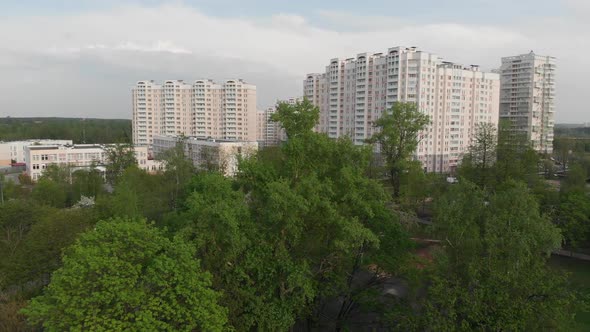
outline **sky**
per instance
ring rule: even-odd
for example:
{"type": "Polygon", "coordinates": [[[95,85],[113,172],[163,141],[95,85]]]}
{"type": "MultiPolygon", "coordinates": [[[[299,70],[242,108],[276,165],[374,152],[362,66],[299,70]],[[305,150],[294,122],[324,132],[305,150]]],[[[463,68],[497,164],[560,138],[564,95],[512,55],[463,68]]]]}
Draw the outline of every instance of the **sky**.
{"type": "Polygon", "coordinates": [[[113,118],[131,118],[131,89],[138,80],[183,79],[188,82],[204,78],[217,80],[240,78],[257,85],[258,107],[264,109],[280,99],[302,95],[302,81],[307,73],[323,72],[330,59],[351,57],[364,52],[383,52],[393,46],[412,46],[442,56],[445,60],[469,65],[478,63],[484,71],[499,67],[501,57],[527,53],[533,49],[537,54],[555,56],[557,61],[556,123],[590,122],[590,108],[582,96],[589,93],[590,63],[590,0],[423,0],[419,1],[377,0],[373,1],[313,0],[200,0],[169,1],[155,0],[0,0],[0,116],[47,116],[113,118]]]}

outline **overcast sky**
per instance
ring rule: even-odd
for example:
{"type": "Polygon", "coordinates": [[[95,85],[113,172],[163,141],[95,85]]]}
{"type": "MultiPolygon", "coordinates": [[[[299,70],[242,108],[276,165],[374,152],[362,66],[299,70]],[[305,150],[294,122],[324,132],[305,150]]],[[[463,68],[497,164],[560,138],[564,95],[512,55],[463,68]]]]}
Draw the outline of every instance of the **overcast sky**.
{"type": "Polygon", "coordinates": [[[534,51],[539,54],[557,57],[557,83],[556,122],[590,122],[590,108],[585,100],[590,92],[590,0],[423,0],[419,1],[267,0],[138,1],[108,0],[0,0],[0,116],[49,116],[123,118],[131,118],[131,87],[139,80],[183,79],[190,82],[200,78],[224,79],[240,77],[258,86],[258,108],[270,106],[278,99],[302,95],[302,80],[309,72],[322,72],[332,57],[352,57],[361,52],[383,52],[394,46],[417,46],[422,50],[438,54],[446,60],[466,64],[479,64],[485,70],[499,67],[501,57],[534,51]]]}

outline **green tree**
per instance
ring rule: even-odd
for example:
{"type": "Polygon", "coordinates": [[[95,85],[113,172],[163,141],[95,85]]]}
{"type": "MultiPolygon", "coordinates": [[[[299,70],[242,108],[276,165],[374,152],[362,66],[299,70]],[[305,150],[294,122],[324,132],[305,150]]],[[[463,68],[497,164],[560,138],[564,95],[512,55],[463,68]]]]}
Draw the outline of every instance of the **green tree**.
{"type": "Polygon", "coordinates": [[[590,233],[590,198],[586,193],[579,191],[571,191],[560,194],[560,200],[559,209],[556,220],[564,235],[566,245],[571,248],[579,248],[581,244],[586,244],[588,241],[590,233]]]}
{"type": "Polygon", "coordinates": [[[141,220],[115,219],[98,223],[94,230],[83,235],[76,244],[66,251],[63,260],[63,267],[56,271],[43,295],[33,299],[24,312],[32,324],[41,326],[49,331],[78,330],[136,330],[191,331],[195,330],[222,331],[227,321],[226,310],[217,304],[218,294],[209,287],[211,283],[209,274],[200,270],[198,261],[193,260],[193,250],[180,239],[168,240],[161,232],[141,220]]]}
{"type": "Polygon", "coordinates": [[[33,189],[32,196],[33,199],[41,204],[53,207],[59,208],[63,208],[67,206],[67,202],[68,194],[64,186],[48,178],[42,177],[35,185],[33,189]]]}
{"type": "Polygon", "coordinates": [[[382,156],[383,156],[393,190],[393,197],[398,199],[400,192],[401,178],[415,152],[420,140],[419,134],[429,123],[429,117],[419,111],[415,103],[409,103],[395,102],[391,109],[385,112],[382,117],[375,121],[374,126],[378,131],[368,141],[374,144],[378,144],[382,156]]]}
{"type": "Polygon", "coordinates": [[[149,220],[160,221],[163,215],[171,210],[171,191],[174,188],[170,186],[169,180],[162,174],[149,174],[142,170],[136,167],[130,167],[120,176],[114,188],[113,195],[100,197],[96,202],[97,208],[100,212],[101,218],[104,219],[111,217],[127,217],[131,218],[144,217],[149,220]]]}
{"type": "Polygon", "coordinates": [[[485,123],[477,125],[475,134],[468,151],[463,157],[462,163],[459,168],[459,175],[472,181],[483,187],[488,186],[491,184],[493,174],[492,170],[496,161],[497,145],[498,137],[496,127],[490,123],[485,123]]]}
{"type": "Polygon", "coordinates": [[[191,160],[186,157],[185,152],[186,146],[185,137],[180,137],[173,148],[165,151],[165,152],[157,158],[163,160],[165,167],[165,175],[166,181],[173,188],[170,190],[171,196],[170,200],[171,205],[174,210],[178,209],[179,202],[184,193],[183,190],[186,185],[195,171],[195,168],[191,160]]]}
{"type": "MultiPolygon", "coordinates": [[[[274,258],[259,257],[259,261],[286,262],[289,269],[278,264],[273,269],[279,269],[281,278],[265,281],[266,290],[279,289],[269,294],[285,294],[281,285],[290,279],[298,281],[299,291],[307,290],[309,300],[304,297],[289,309],[289,316],[308,317],[309,324],[324,328],[342,328],[347,322],[351,309],[361,305],[359,298],[374,286],[373,282],[380,273],[394,273],[404,259],[407,246],[405,233],[401,230],[398,218],[388,210],[388,197],[380,183],[366,176],[372,154],[371,147],[356,146],[347,138],[333,140],[322,134],[316,134],[309,130],[290,138],[281,148],[281,152],[270,156],[264,155],[255,160],[247,160],[241,164],[238,182],[246,191],[255,224],[264,226],[253,243],[269,243],[269,252],[274,252],[274,258]],[[325,310],[327,302],[341,304],[336,316],[326,320],[330,316],[325,310]],[[366,273],[375,277],[359,282],[358,275],[366,273]],[[373,270],[367,270],[369,265],[378,267],[373,270]],[[290,273],[301,277],[289,277],[290,273]]],[[[260,269],[266,265],[259,263],[260,269]]]]}
{"type": "Polygon", "coordinates": [[[51,209],[45,206],[40,206],[34,202],[19,200],[10,200],[0,206],[0,254],[0,288],[7,286],[8,275],[12,272],[12,267],[13,257],[22,245],[32,226],[40,221],[51,209]]]}
{"type": "Polygon", "coordinates": [[[198,171],[213,172],[217,172],[224,173],[227,165],[222,164],[222,160],[220,155],[220,151],[217,147],[207,146],[202,146],[199,151],[199,155],[200,163],[197,168],[198,171]]]}
{"type": "Polygon", "coordinates": [[[557,161],[561,163],[561,171],[565,171],[568,168],[570,160],[572,156],[572,151],[574,148],[574,143],[572,139],[564,137],[555,137],[553,144],[553,154],[557,161]]]}
{"type": "Polygon", "coordinates": [[[523,181],[531,188],[537,186],[539,181],[539,156],[532,148],[530,142],[524,133],[512,131],[508,122],[501,121],[497,135],[492,125],[484,125],[479,127],[469,151],[464,156],[462,162],[458,169],[459,176],[484,188],[494,189],[509,180],[523,181]]]}
{"type": "Polygon", "coordinates": [[[498,187],[495,193],[485,191],[466,181],[462,181],[438,202],[434,227],[435,232],[443,241],[443,246],[427,274],[428,292],[421,302],[420,323],[413,328],[439,330],[553,330],[565,327],[572,318],[571,313],[576,303],[575,296],[566,287],[566,277],[549,269],[546,264],[550,252],[560,246],[561,236],[558,229],[545,217],[539,214],[538,204],[524,184],[510,181],[498,187]]]}
{"type": "MultiPolygon", "coordinates": [[[[73,168],[69,165],[61,165],[54,164],[48,165],[43,173],[40,182],[42,182],[41,180],[49,180],[55,187],[59,187],[65,196],[65,201],[64,206],[67,207],[71,206],[77,202],[80,198],[80,194],[74,189],[73,183],[74,179],[73,174],[73,168]]],[[[61,207],[57,206],[53,205],[56,207],[61,207]]]]}
{"type": "Polygon", "coordinates": [[[137,161],[135,156],[135,152],[132,145],[126,144],[115,144],[105,147],[104,151],[106,155],[106,177],[108,182],[112,184],[116,183],[118,180],[128,168],[137,166],[137,161]]]}
{"type": "Polygon", "coordinates": [[[561,192],[565,193],[573,191],[582,193],[586,192],[586,184],[587,174],[585,169],[578,163],[573,163],[575,164],[570,164],[570,167],[568,171],[564,180],[561,185],[561,192]]]}
{"type": "Polygon", "coordinates": [[[402,180],[400,191],[400,205],[404,210],[424,213],[427,205],[427,201],[432,200],[437,193],[437,191],[443,189],[447,184],[440,179],[444,180],[440,174],[432,173],[428,173],[423,170],[420,161],[414,161],[409,164],[409,166],[402,180]]]}
{"type": "Polygon", "coordinates": [[[530,187],[534,187],[539,180],[538,171],[539,157],[537,152],[533,149],[530,141],[525,133],[512,130],[507,122],[501,121],[499,127],[498,135],[497,160],[494,169],[496,184],[501,184],[510,179],[525,182],[530,187]]]}
{"type": "Polygon", "coordinates": [[[72,168],[68,165],[62,165],[52,164],[47,166],[42,175],[45,178],[57,183],[72,183],[72,168]]]}
{"type": "Polygon", "coordinates": [[[30,191],[21,184],[17,184],[14,179],[4,176],[2,173],[0,176],[1,189],[2,193],[0,194],[4,197],[0,197],[0,204],[7,201],[15,199],[27,199],[30,195],[30,191]]]}
{"type": "Polygon", "coordinates": [[[72,189],[74,193],[73,197],[78,201],[81,196],[91,197],[95,197],[95,198],[104,193],[103,184],[104,186],[104,180],[100,172],[96,169],[92,169],[88,170],[80,170],[73,172],[72,177],[72,189]]]}
{"type": "Polygon", "coordinates": [[[271,121],[279,122],[281,126],[285,131],[288,138],[292,138],[303,133],[306,133],[311,131],[317,123],[319,119],[319,108],[315,106],[305,97],[303,101],[299,101],[293,105],[283,102],[278,103],[276,112],[271,117],[271,121]]]}
{"type": "Polygon", "coordinates": [[[60,210],[46,210],[39,221],[33,224],[23,239],[21,244],[10,257],[9,264],[6,270],[7,283],[13,285],[23,285],[29,282],[37,282],[41,285],[46,284],[51,273],[61,266],[61,256],[62,250],[74,243],[78,235],[91,227],[95,224],[96,219],[92,210],[72,209],[62,209],[60,210]]]}

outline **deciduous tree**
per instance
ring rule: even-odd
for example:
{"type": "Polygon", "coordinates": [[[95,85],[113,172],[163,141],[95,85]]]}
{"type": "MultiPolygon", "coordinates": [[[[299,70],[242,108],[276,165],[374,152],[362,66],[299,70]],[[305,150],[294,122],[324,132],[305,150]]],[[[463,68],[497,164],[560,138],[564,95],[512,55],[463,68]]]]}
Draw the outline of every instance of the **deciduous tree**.
{"type": "Polygon", "coordinates": [[[319,119],[319,108],[315,106],[305,97],[303,101],[299,101],[294,105],[283,102],[278,103],[276,112],[271,117],[271,121],[279,122],[281,126],[285,131],[288,138],[291,138],[307,132],[310,132],[317,123],[319,119]]]}
{"type": "Polygon", "coordinates": [[[56,271],[43,295],[33,299],[24,312],[32,324],[39,325],[49,331],[78,330],[103,330],[222,331],[227,321],[226,310],[217,304],[219,295],[210,288],[210,275],[199,268],[199,262],[193,259],[194,250],[180,239],[169,240],[158,230],[141,220],[115,219],[97,223],[95,229],[83,235],[77,243],[66,251],[63,261],[63,267],[56,271]]]}
{"type": "Polygon", "coordinates": [[[377,131],[368,141],[374,144],[378,144],[380,152],[383,157],[393,189],[393,197],[398,199],[400,192],[401,178],[415,152],[421,138],[419,134],[428,124],[430,120],[428,116],[419,111],[415,103],[411,103],[396,102],[390,110],[385,111],[381,117],[373,124],[377,131]]]}
{"type": "Polygon", "coordinates": [[[137,165],[137,161],[135,157],[135,152],[133,148],[130,144],[113,144],[105,147],[104,152],[106,155],[106,176],[108,183],[115,184],[117,180],[121,177],[126,169],[137,165]]]}
{"type": "Polygon", "coordinates": [[[428,292],[422,303],[420,315],[422,320],[417,329],[448,330],[552,330],[564,327],[572,318],[571,312],[576,302],[573,293],[567,290],[565,277],[548,269],[546,261],[550,252],[560,246],[561,238],[559,230],[545,217],[540,215],[537,203],[524,184],[509,181],[499,186],[494,194],[480,189],[466,180],[451,189],[448,195],[439,201],[434,225],[436,234],[442,239],[442,248],[428,274],[428,292]]]}

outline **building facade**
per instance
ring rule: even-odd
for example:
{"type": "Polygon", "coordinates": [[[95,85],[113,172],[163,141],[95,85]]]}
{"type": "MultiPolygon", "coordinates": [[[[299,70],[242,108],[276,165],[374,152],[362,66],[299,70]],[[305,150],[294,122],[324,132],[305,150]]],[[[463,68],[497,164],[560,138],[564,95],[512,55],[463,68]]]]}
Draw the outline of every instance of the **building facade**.
{"type": "Polygon", "coordinates": [[[153,81],[139,81],[132,90],[133,120],[133,144],[140,146],[150,146],[155,135],[178,135],[208,137],[217,139],[256,140],[257,111],[256,106],[256,86],[239,79],[235,80],[227,80],[220,84],[214,82],[210,80],[198,80],[191,84],[186,83],[181,80],[168,80],[159,85],[153,81]]]}
{"type": "Polygon", "coordinates": [[[467,67],[442,60],[439,56],[410,47],[394,47],[388,49],[386,53],[362,53],[353,58],[331,60],[324,73],[308,74],[303,83],[304,96],[320,108],[320,119],[317,129],[332,138],[347,136],[356,144],[361,145],[376,132],[373,123],[396,102],[411,102],[416,104],[419,110],[430,117],[431,123],[420,135],[420,141],[416,153],[416,158],[421,161],[425,170],[432,172],[452,172],[470,145],[472,136],[478,124],[484,123],[498,124],[500,79],[498,74],[480,71],[478,66],[473,65],[467,67]]]}
{"type": "Polygon", "coordinates": [[[164,152],[175,147],[181,140],[183,144],[185,156],[192,161],[194,166],[199,170],[215,170],[219,171],[227,176],[232,176],[238,171],[238,162],[240,156],[247,157],[258,150],[258,142],[254,140],[250,141],[223,140],[215,139],[208,139],[196,137],[185,137],[157,135],[153,139],[153,152],[157,159],[162,157],[164,152]]]}
{"type": "Polygon", "coordinates": [[[551,153],[553,149],[555,83],[556,61],[554,57],[537,55],[532,51],[526,54],[502,58],[502,64],[500,69],[501,79],[500,106],[500,118],[509,121],[512,130],[526,134],[534,149],[540,152],[551,153]]]}
{"type": "Polygon", "coordinates": [[[14,161],[18,163],[25,163],[25,147],[33,145],[51,145],[55,144],[60,145],[72,145],[74,141],[70,140],[35,139],[30,140],[1,142],[0,143],[0,165],[10,165],[14,161]]]}
{"type": "Polygon", "coordinates": [[[302,101],[303,97],[294,97],[282,100],[277,101],[276,105],[268,107],[267,109],[258,111],[257,118],[257,140],[261,147],[272,146],[277,146],[281,142],[286,140],[286,134],[278,122],[271,121],[271,116],[276,112],[278,104],[283,102],[292,105],[302,101]]]}
{"type": "MultiPolygon", "coordinates": [[[[88,169],[95,168],[104,171],[104,166],[108,163],[106,149],[109,145],[87,144],[65,145],[54,144],[52,145],[30,145],[25,148],[25,153],[26,173],[30,176],[33,181],[37,181],[49,165],[67,166],[73,169],[88,169]]],[[[162,169],[161,164],[148,158],[148,147],[134,147],[135,155],[139,168],[149,172],[154,172],[162,169]]]]}

